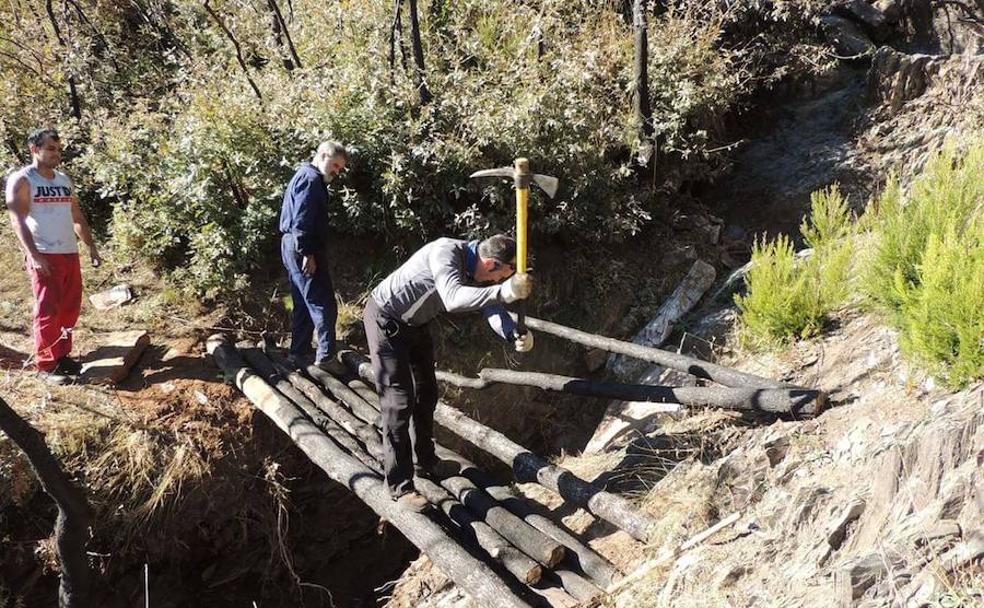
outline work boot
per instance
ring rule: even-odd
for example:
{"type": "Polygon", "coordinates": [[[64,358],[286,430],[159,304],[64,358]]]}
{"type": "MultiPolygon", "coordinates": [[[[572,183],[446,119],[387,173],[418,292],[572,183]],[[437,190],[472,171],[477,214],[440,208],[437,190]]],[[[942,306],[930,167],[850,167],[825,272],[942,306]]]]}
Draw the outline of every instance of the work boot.
{"type": "Polygon", "coordinates": [[[439,481],[455,475],[459,473],[460,468],[457,463],[449,460],[438,460],[426,465],[414,464],[414,473],[419,477],[435,481],[439,481]]]}
{"type": "Polygon", "coordinates": [[[59,359],[53,371],[58,374],[70,376],[76,376],[80,374],[82,369],[82,364],[76,360],[67,355],[59,359]]]}
{"type": "Polygon", "coordinates": [[[309,354],[296,354],[292,353],[288,355],[288,362],[297,369],[303,370],[313,363],[314,359],[313,355],[309,354]]]}
{"type": "Polygon", "coordinates": [[[402,507],[420,514],[425,511],[431,506],[425,497],[415,491],[411,491],[396,498],[395,501],[402,507]]]}
{"type": "Polygon", "coordinates": [[[346,366],[335,358],[333,357],[325,357],[315,361],[315,366],[328,373],[334,376],[343,376],[346,374],[347,370],[346,366]]]}

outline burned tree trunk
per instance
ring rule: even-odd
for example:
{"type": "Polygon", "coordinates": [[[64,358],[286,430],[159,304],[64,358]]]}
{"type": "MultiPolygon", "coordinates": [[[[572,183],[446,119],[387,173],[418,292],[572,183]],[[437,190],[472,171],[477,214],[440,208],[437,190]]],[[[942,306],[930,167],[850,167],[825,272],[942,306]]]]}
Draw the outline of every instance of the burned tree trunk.
{"type": "Polygon", "coordinates": [[[433,97],[426,84],[424,60],[417,5],[417,0],[408,0],[408,7],[410,20],[411,40],[412,51],[415,65],[414,76],[414,82],[417,88],[420,104],[425,105],[429,104],[433,97]]]}
{"type": "Polygon", "coordinates": [[[81,492],[70,480],[46,444],[42,435],[12,409],[4,400],[0,398],[0,428],[26,455],[45,492],[55,501],[58,513],[54,528],[58,558],[61,568],[59,591],[59,608],[86,608],[90,603],[91,576],[86,552],[89,524],[88,506],[81,492]]]}
{"type": "Polygon", "coordinates": [[[619,340],[585,332],[540,319],[526,316],[527,327],[571,341],[610,352],[623,354],[674,369],[727,386],[753,388],[795,388],[781,382],[728,368],[691,357],[655,348],[646,347],[619,340]]]}
{"type": "MultiPolygon", "coordinates": [[[[77,120],[81,120],[81,100],[78,93],[76,79],[70,68],[66,67],[67,78],[69,90],[69,97],[72,110],[72,114],[77,120]]],[[[55,34],[59,46],[65,54],[68,52],[68,46],[63,36],[54,11],[52,0],[45,0],[45,9],[55,34]]]]}
{"type": "Polygon", "coordinates": [[[634,43],[635,54],[634,59],[633,110],[639,142],[636,161],[639,167],[648,167],[650,162],[654,160],[653,141],[652,135],[653,131],[652,116],[649,93],[648,72],[648,40],[646,6],[646,0],[633,0],[633,19],[634,43]]]}
{"type": "Polygon", "coordinates": [[[767,389],[716,387],[678,387],[612,383],[543,373],[493,368],[486,368],[479,371],[479,378],[469,378],[443,371],[437,371],[437,379],[460,387],[480,389],[496,384],[505,384],[536,387],[543,390],[561,392],[582,396],[634,401],[678,403],[691,407],[714,407],[726,409],[765,411],[775,413],[790,413],[800,416],[812,416],[820,413],[825,403],[825,394],[819,390],[807,389],[767,389]]]}
{"type": "Polygon", "coordinates": [[[378,514],[399,530],[434,562],[436,566],[478,602],[484,605],[514,608],[528,608],[528,604],[522,599],[484,563],[472,556],[425,515],[402,508],[392,500],[379,475],[350,455],[308,420],[296,406],[277,392],[248,368],[236,350],[219,336],[214,336],[208,340],[208,351],[225,372],[234,377],[236,386],[265,414],[318,466],[337,482],[346,486],[378,514]]]}

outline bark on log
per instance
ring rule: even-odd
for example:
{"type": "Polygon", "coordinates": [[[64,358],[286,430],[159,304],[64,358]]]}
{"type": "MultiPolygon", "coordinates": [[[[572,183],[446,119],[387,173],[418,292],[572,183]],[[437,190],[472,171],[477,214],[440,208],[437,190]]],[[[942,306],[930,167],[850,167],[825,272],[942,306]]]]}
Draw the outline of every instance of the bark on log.
{"type": "Polygon", "coordinates": [[[337,482],[346,486],[382,517],[386,519],[432,560],[436,566],[480,604],[492,607],[528,608],[529,604],[521,598],[487,565],[469,554],[424,514],[417,513],[402,508],[391,499],[381,480],[380,476],[351,456],[302,415],[300,410],[245,366],[244,362],[235,349],[220,337],[213,336],[207,342],[208,352],[213,355],[218,365],[234,378],[238,388],[262,411],[318,466],[337,482]]]}
{"type": "Polygon", "coordinates": [[[507,384],[525,386],[589,397],[609,398],[624,401],[638,401],[679,403],[691,407],[714,407],[727,409],[752,410],[810,416],[819,414],[825,405],[826,393],[812,389],[768,389],[717,387],[678,387],[613,383],[551,374],[494,368],[484,368],[479,373],[479,378],[470,378],[444,371],[437,371],[437,379],[464,388],[482,389],[495,384],[507,384]]]}
{"type": "Polygon", "coordinates": [[[589,333],[532,317],[526,316],[526,323],[530,328],[590,347],[630,356],[681,371],[731,387],[762,388],[799,388],[774,380],[739,371],[691,357],[655,348],[645,347],[627,342],[589,333]]]}
{"type": "Polygon", "coordinates": [[[307,367],[305,371],[316,381],[327,389],[340,401],[347,404],[355,415],[374,426],[380,425],[378,408],[372,408],[343,382],[317,366],[312,365],[307,367]]]}
{"type": "MultiPolygon", "coordinates": [[[[471,419],[461,412],[439,402],[435,412],[435,421],[439,424],[499,459],[511,467],[517,479],[523,482],[536,482],[560,495],[563,499],[620,528],[638,540],[647,541],[649,528],[655,524],[655,519],[641,512],[624,499],[578,477],[566,469],[552,465],[500,433],[471,419]]],[[[341,358],[349,368],[371,381],[371,372],[364,356],[354,351],[346,350],[341,352],[341,358]]]]}
{"type": "Polygon", "coordinates": [[[373,428],[373,424],[368,424],[341,405],[331,399],[321,391],[315,383],[303,376],[296,370],[280,354],[273,352],[266,353],[279,373],[284,375],[289,382],[346,431],[360,440],[369,450],[370,454],[377,456],[382,453],[382,445],[378,434],[373,428]]]}
{"type": "Polygon", "coordinates": [[[427,500],[440,508],[448,518],[464,530],[469,531],[472,538],[489,556],[502,564],[507,570],[524,584],[533,585],[539,582],[543,575],[543,567],[512,545],[490,526],[459,502],[444,488],[430,480],[416,478],[415,487],[427,500]]]}
{"type": "Polygon", "coordinates": [[[73,484],[49,449],[42,435],[0,398],[0,428],[25,454],[43,489],[55,502],[58,510],[54,530],[58,559],[61,569],[58,596],[59,608],[86,608],[90,605],[91,577],[86,550],[89,525],[88,506],[80,490],[73,484]]]}
{"type": "Polygon", "coordinates": [[[500,485],[474,464],[457,453],[438,445],[437,454],[441,459],[452,461],[458,464],[461,475],[467,478],[512,512],[534,527],[563,545],[568,550],[565,561],[571,561],[576,569],[584,572],[588,577],[602,588],[611,585],[618,575],[617,571],[611,563],[577,538],[569,531],[556,524],[527,501],[518,496],[508,487],[500,485]]]}
{"type": "MultiPolygon", "coordinates": [[[[672,333],[674,325],[696,305],[716,279],[716,269],[702,260],[696,260],[687,273],[668,298],[662,303],[655,316],[634,336],[632,343],[645,347],[660,347],[672,333]]],[[[621,379],[637,379],[646,369],[645,363],[618,353],[613,353],[609,359],[609,368],[621,379]]]]}
{"type": "MultiPolygon", "coordinates": [[[[456,475],[440,480],[440,485],[447,489],[453,496],[514,546],[537,561],[552,568],[564,558],[564,549],[562,545],[524,521],[502,506],[497,504],[495,500],[464,477],[456,475]]],[[[336,396],[349,407],[368,407],[379,408],[378,395],[371,403],[350,387],[344,386],[345,390],[339,390],[336,396]]],[[[381,450],[375,456],[381,457],[381,450]]]]}

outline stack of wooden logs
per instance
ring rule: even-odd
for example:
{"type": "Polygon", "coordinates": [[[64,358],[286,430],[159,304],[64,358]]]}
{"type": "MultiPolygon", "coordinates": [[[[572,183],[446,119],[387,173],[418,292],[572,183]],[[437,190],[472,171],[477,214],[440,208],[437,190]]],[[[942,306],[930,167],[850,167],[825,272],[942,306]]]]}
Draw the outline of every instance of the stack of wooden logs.
{"type": "MultiPolygon", "coordinates": [[[[435,508],[423,514],[404,509],[391,499],[382,479],[379,398],[372,387],[371,369],[363,354],[344,350],[340,356],[352,375],[340,379],[312,365],[303,371],[294,369],[281,355],[249,347],[240,350],[216,335],[208,340],[208,349],[219,365],[253,403],[276,423],[307,456],[334,480],[346,486],[383,518],[398,529],[477,603],[495,608],[532,605],[571,606],[594,599],[613,586],[617,573],[613,565],[545,515],[544,509],[523,499],[457,453],[438,444],[438,456],[457,470],[448,477],[416,480],[415,485],[435,508]]],[[[827,397],[820,391],[796,387],[663,350],[615,340],[527,317],[528,327],[585,345],[680,370],[725,387],[671,387],[607,383],[547,374],[496,369],[483,369],[475,379],[439,371],[440,380],[465,387],[482,388],[494,383],[505,383],[591,396],[786,413],[804,417],[820,413],[827,397]]],[[[538,483],[561,497],[564,501],[618,527],[640,541],[646,541],[655,520],[621,498],[563,468],[551,464],[503,435],[441,402],[434,413],[436,423],[510,466],[517,481],[538,483]]]]}
{"type": "MultiPolygon", "coordinates": [[[[386,521],[398,529],[476,602],[489,607],[574,606],[597,597],[619,576],[614,566],[568,531],[548,518],[546,510],[519,497],[512,489],[494,480],[458,453],[438,444],[438,456],[455,470],[448,478],[416,479],[415,486],[435,507],[422,515],[403,508],[391,499],[382,479],[378,394],[358,377],[338,378],[314,366],[299,372],[278,354],[254,348],[239,348],[214,335],[208,342],[208,349],[218,364],[250,400],[274,422],[317,465],[335,481],[346,486],[386,521]]],[[[645,539],[653,520],[623,500],[559,467],[551,465],[501,434],[440,403],[435,416],[436,422],[509,464],[520,481],[536,482],[558,493],[566,500],[618,526],[638,539],[645,539]]],[[[366,363],[357,353],[349,350],[344,358],[356,372],[366,363]]]]}

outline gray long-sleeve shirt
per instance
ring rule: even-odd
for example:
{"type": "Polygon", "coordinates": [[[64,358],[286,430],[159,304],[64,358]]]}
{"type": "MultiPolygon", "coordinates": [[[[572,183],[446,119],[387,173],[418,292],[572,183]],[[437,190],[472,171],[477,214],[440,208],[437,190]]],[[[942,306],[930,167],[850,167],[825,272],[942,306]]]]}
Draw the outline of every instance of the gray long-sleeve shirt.
{"type": "Polygon", "coordinates": [[[384,314],[412,326],[422,326],[444,312],[456,313],[482,310],[494,330],[501,336],[508,339],[512,335],[514,324],[502,305],[502,285],[475,286],[473,275],[477,258],[476,250],[477,242],[446,238],[440,238],[422,247],[406,262],[394,271],[371,292],[371,296],[384,314]]]}

